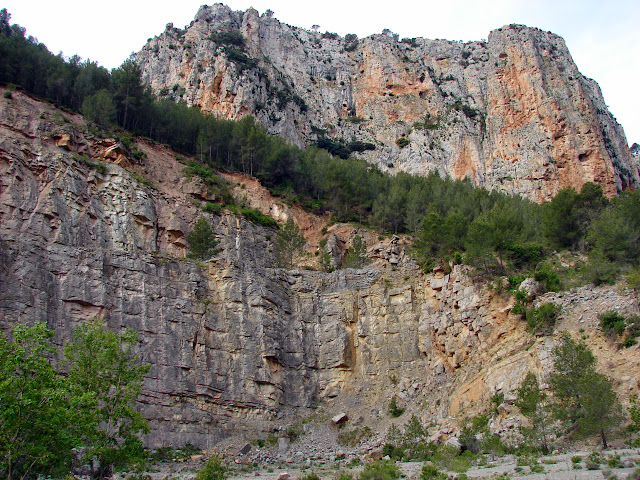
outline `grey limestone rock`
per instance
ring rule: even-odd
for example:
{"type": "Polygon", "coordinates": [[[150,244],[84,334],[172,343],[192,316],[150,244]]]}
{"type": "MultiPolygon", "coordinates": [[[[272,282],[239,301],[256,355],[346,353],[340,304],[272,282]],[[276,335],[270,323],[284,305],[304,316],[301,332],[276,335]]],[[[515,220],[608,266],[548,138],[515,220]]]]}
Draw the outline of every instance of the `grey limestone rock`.
{"type": "MultiPolygon", "coordinates": [[[[209,216],[219,242],[220,253],[204,264],[185,258],[184,236],[202,213],[190,200],[191,193],[176,191],[181,169],[173,154],[146,144],[148,164],[128,167],[154,169],[153,161],[164,165],[155,179],[157,191],[141,185],[124,167],[108,162],[100,172],[74,159],[72,152],[54,142],[60,126],[45,119],[52,113],[41,104],[17,91],[11,104],[0,96],[0,328],[5,333],[18,323],[44,322],[56,332],[54,340],[59,347],[69,340],[76,325],[100,315],[111,329],[131,328],[141,334],[140,360],[151,365],[138,405],[153,430],[145,439],[149,447],[195,445],[208,448],[231,434],[265,435],[306,414],[325,402],[343,401],[345,415],[375,423],[385,417],[379,400],[401,392],[409,408],[420,399],[425,423],[435,423],[459,412],[481,407],[492,391],[514,392],[529,368],[548,368],[553,339],[540,339],[529,349],[523,323],[509,315],[507,306],[459,264],[446,274],[441,269],[429,274],[407,266],[339,270],[332,272],[274,269],[270,253],[272,231],[229,213],[209,216]]],[[[632,313],[635,300],[611,287],[547,295],[544,299],[566,307],[563,316],[584,315],[586,327],[596,326],[596,313],[619,306],[632,313]]],[[[83,131],[81,121],[70,116],[65,130],[74,129],[75,143],[92,152],[95,141],[83,131]]],[[[620,360],[612,369],[634,379],[638,367],[620,360]]]]}

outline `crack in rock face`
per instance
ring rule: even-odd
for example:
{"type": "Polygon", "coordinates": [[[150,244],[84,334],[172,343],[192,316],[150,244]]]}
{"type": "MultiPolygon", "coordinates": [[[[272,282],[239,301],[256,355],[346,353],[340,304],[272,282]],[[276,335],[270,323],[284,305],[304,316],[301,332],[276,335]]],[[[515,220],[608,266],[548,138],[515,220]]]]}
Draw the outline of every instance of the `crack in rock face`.
{"type": "MultiPolygon", "coordinates": [[[[513,394],[529,370],[542,374],[548,370],[554,338],[528,336],[525,323],[510,313],[512,301],[493,294],[462,265],[425,274],[408,259],[401,239],[377,240],[376,234],[344,226],[332,226],[336,250],[344,250],[355,231],[368,241],[373,261],[369,267],[326,272],[275,268],[273,262],[274,229],[257,225],[229,213],[207,214],[220,251],[204,263],[185,258],[185,237],[202,213],[203,190],[186,178],[174,151],[139,139],[145,161],[130,161],[125,149],[112,156],[103,139],[92,137],[82,119],[15,92],[11,101],[0,96],[0,326],[6,334],[15,324],[42,321],[56,332],[54,342],[58,347],[68,342],[75,326],[99,315],[113,331],[129,327],[140,333],[139,358],[152,366],[144,381],[139,407],[153,429],[145,440],[150,447],[192,444],[207,448],[235,434],[257,437],[280,431],[303,417],[322,411],[344,415],[340,421],[383,432],[391,425],[388,409],[392,397],[407,419],[415,413],[424,424],[439,425],[430,435],[441,436],[454,432],[456,418],[482,413],[495,393],[513,394]],[[64,115],[67,122],[50,121],[55,115],[64,115]]],[[[565,307],[559,328],[583,333],[624,396],[637,393],[638,348],[620,352],[597,331],[597,314],[612,308],[629,315],[638,310],[632,294],[616,287],[585,288],[544,298],[565,307]]],[[[249,205],[283,216],[296,215],[310,242],[317,242],[325,220],[281,203],[253,181],[236,179],[249,205]]],[[[507,417],[495,429],[506,432],[516,424],[508,405],[501,409],[507,417]]],[[[383,437],[373,436],[370,448],[383,437]]]]}

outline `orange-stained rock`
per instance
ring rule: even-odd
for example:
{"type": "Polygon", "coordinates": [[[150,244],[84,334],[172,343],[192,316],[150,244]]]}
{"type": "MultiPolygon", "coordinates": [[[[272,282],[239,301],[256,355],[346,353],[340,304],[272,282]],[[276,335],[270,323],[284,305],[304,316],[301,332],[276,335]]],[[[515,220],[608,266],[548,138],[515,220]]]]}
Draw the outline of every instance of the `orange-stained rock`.
{"type": "Polygon", "coordinates": [[[70,151],[72,150],[73,144],[71,137],[69,134],[59,134],[54,136],[54,139],[56,146],[63,148],[70,151]]]}
{"type": "Polygon", "coordinates": [[[330,136],[376,144],[376,150],[356,154],[386,170],[426,174],[433,171],[459,179],[469,177],[475,184],[540,201],[550,199],[564,186],[579,189],[586,181],[599,183],[607,195],[640,185],[640,162],[630,154],[622,128],[608,110],[597,84],[580,74],[560,36],[515,24],[492,31],[487,41],[461,42],[418,38],[401,40],[389,31],[352,42],[340,37],[289,26],[266,14],[259,16],[257,11],[235,12],[221,4],[201,7],[194,21],[183,32],[172,27],[150,40],[135,57],[142,69],[144,81],[164,97],[186,101],[220,117],[234,119],[252,114],[272,132],[301,147],[313,143],[320,128],[330,136]],[[245,47],[231,59],[227,47],[208,39],[213,32],[236,30],[243,35],[245,47]],[[402,136],[411,143],[401,150],[395,143],[402,136]]]}
{"type": "Polygon", "coordinates": [[[95,153],[95,158],[105,161],[117,164],[128,170],[132,170],[132,161],[129,159],[127,151],[122,144],[113,139],[105,139],[94,145],[95,153]]]}

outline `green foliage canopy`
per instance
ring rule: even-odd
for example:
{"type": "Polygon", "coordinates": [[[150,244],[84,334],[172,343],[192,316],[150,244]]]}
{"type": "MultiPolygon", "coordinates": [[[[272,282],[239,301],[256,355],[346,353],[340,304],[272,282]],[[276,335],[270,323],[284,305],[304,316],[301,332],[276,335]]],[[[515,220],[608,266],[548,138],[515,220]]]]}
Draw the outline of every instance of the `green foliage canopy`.
{"type": "Polygon", "coordinates": [[[200,217],[196,222],[193,229],[186,236],[186,238],[190,252],[191,257],[202,260],[208,259],[218,252],[217,246],[218,242],[210,222],[204,217],[200,217]]]}
{"type": "Polygon", "coordinates": [[[521,413],[530,420],[532,426],[521,429],[526,439],[530,444],[532,444],[544,454],[548,454],[550,450],[550,436],[552,433],[552,425],[553,421],[546,392],[540,389],[537,378],[532,372],[528,372],[522,384],[517,392],[516,406],[520,409],[521,413]]]}
{"type": "Polygon", "coordinates": [[[11,343],[0,335],[0,472],[7,480],[33,478],[37,475],[61,475],[67,471],[71,463],[71,452],[73,447],[89,447],[89,458],[96,457],[101,461],[101,475],[109,472],[112,465],[122,464],[140,454],[142,444],[137,434],[146,432],[148,428],[142,416],[134,408],[134,402],[140,392],[143,377],[150,367],[140,364],[133,351],[138,342],[138,337],[129,330],[119,334],[106,330],[100,320],[94,319],[76,330],[72,341],[64,348],[66,359],[62,360],[68,370],[66,375],[56,369],[52,362],[55,352],[48,340],[54,335],[43,323],[37,322],[30,327],[19,325],[14,328],[11,343]]]}
{"type": "Polygon", "coordinates": [[[71,390],[78,394],[91,394],[97,403],[90,411],[89,422],[98,426],[88,438],[92,453],[100,459],[104,474],[113,465],[124,464],[127,460],[140,454],[142,450],[142,443],[138,437],[138,433],[148,433],[149,427],[140,413],[134,408],[136,398],[140,395],[143,377],[149,370],[150,366],[141,364],[135,350],[139,342],[139,335],[128,329],[119,333],[108,330],[101,319],[96,318],[91,321],[81,325],[74,332],[72,341],[66,345],[64,351],[67,365],[69,369],[68,378],[71,390]]]}
{"type": "Polygon", "coordinates": [[[367,248],[364,241],[360,235],[355,235],[352,241],[352,245],[347,251],[343,264],[343,268],[353,268],[357,269],[362,268],[369,263],[369,259],[367,256],[367,248]]]}
{"type": "Polygon", "coordinates": [[[306,241],[299,228],[294,222],[292,217],[289,217],[286,223],[279,231],[276,239],[275,250],[275,255],[276,263],[279,267],[284,268],[291,269],[301,254],[306,241]]]}
{"type": "Polygon", "coordinates": [[[67,381],[57,373],[48,359],[53,352],[48,341],[53,333],[40,322],[31,327],[18,326],[13,329],[13,343],[0,336],[0,471],[8,480],[33,477],[38,474],[46,475],[64,473],[71,460],[71,448],[81,442],[85,430],[80,423],[81,417],[76,407],[91,399],[82,394],[78,397],[69,397],[67,381]]]}
{"type": "Polygon", "coordinates": [[[605,376],[596,372],[596,360],[592,353],[584,342],[576,342],[566,332],[561,339],[561,343],[553,349],[554,365],[554,372],[549,375],[549,384],[554,396],[553,408],[555,416],[566,424],[570,430],[587,435],[597,433],[601,435],[603,447],[607,448],[606,430],[616,425],[619,420],[616,408],[616,397],[611,381],[605,376]]]}

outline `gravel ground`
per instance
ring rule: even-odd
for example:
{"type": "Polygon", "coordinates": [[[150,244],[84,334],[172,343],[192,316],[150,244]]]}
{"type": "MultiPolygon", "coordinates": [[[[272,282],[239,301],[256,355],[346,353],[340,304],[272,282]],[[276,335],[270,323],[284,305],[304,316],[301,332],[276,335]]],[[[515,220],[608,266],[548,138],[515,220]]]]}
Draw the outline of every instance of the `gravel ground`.
{"type": "MultiPolygon", "coordinates": [[[[633,473],[640,468],[640,449],[613,449],[602,452],[605,461],[597,470],[588,470],[584,464],[591,451],[585,451],[546,456],[538,459],[538,463],[544,471],[534,473],[528,465],[522,466],[517,465],[518,457],[511,455],[493,458],[486,456],[486,465],[470,467],[465,473],[469,479],[508,478],[500,476],[505,475],[511,479],[544,480],[548,479],[567,480],[615,479],[622,480],[629,478],[638,479],[633,473]],[[621,465],[615,468],[607,466],[606,459],[619,454],[621,465]],[[571,457],[581,456],[580,469],[574,469],[571,457]]],[[[277,465],[243,465],[232,463],[228,480],[297,480],[311,473],[317,474],[321,480],[333,480],[341,473],[350,473],[355,479],[363,468],[362,463],[354,466],[348,466],[353,460],[332,461],[307,459],[301,465],[283,462],[277,465]]],[[[146,473],[154,480],[191,480],[196,472],[204,466],[204,457],[194,461],[182,463],[176,462],[159,464],[153,471],[146,473]]],[[[419,480],[423,462],[400,462],[399,466],[406,480],[419,480]]],[[[455,479],[458,474],[449,471],[450,479],[455,479]]],[[[119,480],[129,479],[129,475],[121,475],[119,480]]]]}

